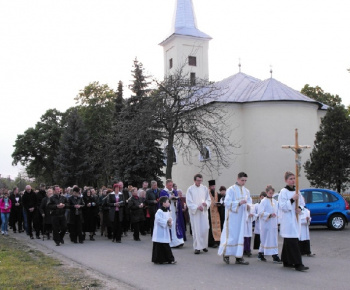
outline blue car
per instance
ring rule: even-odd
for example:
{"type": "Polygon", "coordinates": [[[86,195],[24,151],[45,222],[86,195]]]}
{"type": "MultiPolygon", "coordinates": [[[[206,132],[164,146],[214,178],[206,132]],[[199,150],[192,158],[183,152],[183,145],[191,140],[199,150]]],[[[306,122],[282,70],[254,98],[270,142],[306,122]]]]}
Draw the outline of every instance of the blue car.
{"type": "Polygon", "coordinates": [[[311,225],[325,225],[329,228],[333,230],[343,230],[350,220],[350,212],[349,203],[338,193],[334,191],[326,189],[321,189],[311,188],[309,189],[305,189],[299,190],[305,199],[306,207],[310,210],[311,216],[311,225]]]}

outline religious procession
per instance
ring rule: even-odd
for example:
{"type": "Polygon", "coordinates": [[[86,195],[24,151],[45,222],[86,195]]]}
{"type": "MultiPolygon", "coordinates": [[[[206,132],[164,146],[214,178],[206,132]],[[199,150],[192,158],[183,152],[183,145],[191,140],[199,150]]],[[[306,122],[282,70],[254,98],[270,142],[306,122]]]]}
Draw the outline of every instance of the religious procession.
{"type": "Polygon", "coordinates": [[[75,186],[62,189],[57,185],[47,187],[43,183],[36,192],[28,184],[23,192],[19,192],[17,187],[10,193],[6,190],[0,191],[1,232],[5,237],[11,229],[13,234],[25,232],[30,239],[53,240],[56,246],[64,245],[66,235],[71,243],[82,244],[86,241],[96,242],[94,236],[100,235],[114,243],[122,243],[124,237],[132,233],[134,242],[141,241],[141,236],[151,235],[153,244],[151,261],[156,264],[177,264],[172,249],[183,247],[187,240],[188,235],[192,235],[193,243],[193,253],[196,255],[208,253],[208,247],[217,250],[218,255],[222,257],[223,263],[231,264],[231,257],[236,265],[250,265],[246,258],[252,257],[252,250],[258,250],[258,260],[265,263],[270,255],[273,262],[298,271],[305,271],[309,269],[302,263],[302,254],[312,257],[309,232],[310,212],[306,209],[303,197],[295,188],[296,177],[294,173],[287,171],[284,176],[286,186],[280,190],[277,201],[274,197],[275,189],[270,185],[260,194],[258,202],[254,203],[249,191],[245,186],[249,176],[243,172],[238,173],[236,182],[226,189],[222,184],[217,191],[215,180],[208,180],[208,187],[203,184],[203,177],[200,173],[193,176],[194,183],[184,193],[170,178],[165,181],[165,188],[159,189],[156,181],[144,181],[140,189],[119,181],[109,188],[104,187],[98,190],[90,187],[79,188],[75,186]],[[283,249],[278,249],[278,234],[283,238],[283,249]]]}

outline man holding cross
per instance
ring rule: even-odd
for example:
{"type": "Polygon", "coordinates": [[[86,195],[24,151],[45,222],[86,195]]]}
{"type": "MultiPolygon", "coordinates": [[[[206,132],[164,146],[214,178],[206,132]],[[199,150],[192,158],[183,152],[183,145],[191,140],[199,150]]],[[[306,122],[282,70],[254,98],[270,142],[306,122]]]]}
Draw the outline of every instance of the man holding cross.
{"type": "Polygon", "coordinates": [[[298,271],[304,271],[310,269],[303,265],[300,251],[299,246],[299,240],[301,225],[301,218],[299,218],[299,215],[305,206],[303,198],[300,198],[300,193],[296,192],[295,185],[295,175],[291,172],[287,171],[285,174],[286,187],[281,190],[278,198],[279,206],[281,210],[280,231],[280,235],[284,238],[281,258],[283,262],[283,267],[289,267],[294,268],[298,271]],[[296,205],[299,200],[299,204],[297,208],[295,208],[295,203],[296,205]]]}
{"type": "Polygon", "coordinates": [[[287,185],[280,192],[278,200],[281,211],[280,230],[280,234],[284,239],[281,257],[284,267],[293,267],[298,271],[304,271],[310,268],[303,266],[299,245],[299,240],[301,228],[301,219],[299,216],[305,205],[303,198],[299,198],[300,196],[298,179],[301,166],[301,162],[300,153],[304,150],[311,147],[307,145],[298,145],[298,129],[295,129],[295,145],[285,145],[281,148],[288,148],[295,152],[295,165],[296,175],[289,171],[285,172],[285,181],[287,185]]]}

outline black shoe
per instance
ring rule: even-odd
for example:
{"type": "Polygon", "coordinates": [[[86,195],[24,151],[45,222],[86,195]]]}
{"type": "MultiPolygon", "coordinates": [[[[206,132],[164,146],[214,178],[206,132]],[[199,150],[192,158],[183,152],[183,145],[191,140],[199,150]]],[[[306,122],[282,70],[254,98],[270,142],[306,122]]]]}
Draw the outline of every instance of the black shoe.
{"type": "Polygon", "coordinates": [[[170,261],[172,262],[168,262],[168,264],[176,264],[178,262],[176,261],[170,261]]]}
{"type": "Polygon", "coordinates": [[[16,233],[16,230],[14,230],[13,233],[16,233]]]}
{"type": "Polygon", "coordinates": [[[218,244],[215,244],[211,247],[213,248],[217,248],[218,246],[218,244]]]}
{"type": "Polygon", "coordinates": [[[37,234],[36,239],[41,239],[39,235],[38,236],[37,234]]]}
{"type": "Polygon", "coordinates": [[[223,260],[226,264],[230,264],[230,260],[229,256],[223,256],[223,260]]]}
{"type": "Polygon", "coordinates": [[[200,250],[196,250],[195,249],[194,254],[200,254],[200,250]]]}
{"type": "Polygon", "coordinates": [[[62,244],[64,244],[64,240],[62,238],[60,242],[62,244]]]}
{"type": "Polygon", "coordinates": [[[247,262],[242,258],[237,258],[235,262],[235,264],[245,265],[249,265],[249,262],[247,262]]]}
{"type": "Polygon", "coordinates": [[[305,255],[308,257],[314,257],[316,255],[314,253],[310,253],[310,254],[305,255]]]}
{"type": "Polygon", "coordinates": [[[77,244],[77,241],[73,241],[73,243],[77,244]]]}
{"type": "Polygon", "coordinates": [[[282,262],[279,257],[278,255],[274,255],[272,256],[273,258],[273,263],[282,264],[282,262]]]}
{"type": "Polygon", "coordinates": [[[205,248],[204,247],[203,252],[208,252],[208,250],[209,249],[205,248]]]}
{"type": "Polygon", "coordinates": [[[34,239],[34,238],[31,234],[30,239],[34,239]]]}
{"type": "Polygon", "coordinates": [[[81,244],[83,244],[85,242],[81,240],[81,241],[78,242],[81,244]]]}
{"type": "Polygon", "coordinates": [[[93,235],[90,235],[90,241],[95,241],[95,238],[94,240],[93,235]]]}
{"type": "Polygon", "coordinates": [[[303,265],[300,265],[294,268],[296,269],[294,270],[299,271],[305,271],[309,269],[310,268],[303,265]]]}
{"type": "Polygon", "coordinates": [[[134,238],[135,241],[141,241],[139,238],[137,239],[134,238]]]}
{"type": "Polygon", "coordinates": [[[252,256],[251,252],[244,252],[244,255],[248,256],[246,257],[251,257],[252,256]]]}
{"type": "Polygon", "coordinates": [[[283,267],[292,268],[294,268],[294,265],[293,264],[289,264],[283,263],[283,267]]]}
{"type": "Polygon", "coordinates": [[[60,242],[55,242],[56,246],[60,246],[60,242]]]}
{"type": "Polygon", "coordinates": [[[258,260],[261,261],[266,262],[267,261],[266,258],[265,258],[263,253],[261,252],[259,252],[258,255],[258,260]]]}

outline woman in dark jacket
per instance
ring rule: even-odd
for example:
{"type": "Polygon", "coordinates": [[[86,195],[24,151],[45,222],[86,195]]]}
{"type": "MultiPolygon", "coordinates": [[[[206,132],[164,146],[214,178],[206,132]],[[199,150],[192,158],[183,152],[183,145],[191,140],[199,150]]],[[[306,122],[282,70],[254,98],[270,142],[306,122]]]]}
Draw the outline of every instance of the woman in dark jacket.
{"type": "Polygon", "coordinates": [[[134,230],[133,235],[134,240],[136,241],[140,241],[139,235],[140,231],[140,225],[145,219],[143,209],[144,205],[142,201],[140,199],[138,195],[137,188],[133,188],[131,191],[132,196],[128,204],[130,211],[130,218],[132,226],[134,230]]]}
{"type": "Polygon", "coordinates": [[[120,191],[119,185],[118,184],[114,184],[113,189],[114,191],[110,193],[109,194],[107,198],[107,204],[109,208],[109,220],[112,224],[113,238],[112,242],[122,243],[121,242],[122,225],[123,219],[125,203],[124,200],[123,195],[120,191]]]}
{"type": "Polygon", "coordinates": [[[96,229],[96,221],[95,217],[96,211],[96,207],[98,207],[98,205],[96,201],[92,195],[91,194],[91,190],[87,189],[86,193],[83,197],[83,201],[85,205],[83,208],[83,221],[84,219],[83,227],[84,237],[86,232],[89,232],[90,240],[92,241],[96,240],[93,237],[94,234],[96,229]]]}
{"type": "Polygon", "coordinates": [[[80,195],[80,190],[78,187],[74,187],[72,191],[73,195],[68,199],[68,205],[69,213],[68,224],[70,224],[70,238],[73,243],[77,243],[79,239],[79,243],[83,244],[83,232],[82,234],[83,217],[82,208],[83,210],[85,204],[84,203],[83,199],[80,195]]]}
{"type": "Polygon", "coordinates": [[[53,190],[50,188],[49,187],[46,194],[47,196],[42,199],[39,209],[40,213],[43,218],[43,224],[44,222],[43,231],[44,231],[43,236],[43,240],[45,234],[47,235],[47,239],[50,240],[50,233],[52,233],[52,221],[49,208],[47,206],[51,196],[53,195],[53,190]]]}

